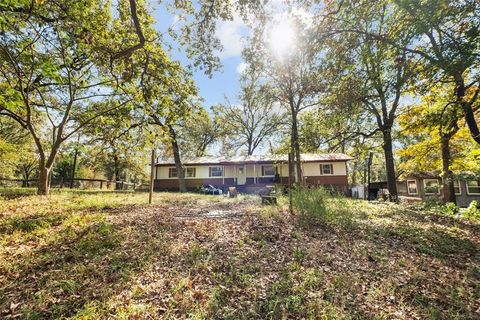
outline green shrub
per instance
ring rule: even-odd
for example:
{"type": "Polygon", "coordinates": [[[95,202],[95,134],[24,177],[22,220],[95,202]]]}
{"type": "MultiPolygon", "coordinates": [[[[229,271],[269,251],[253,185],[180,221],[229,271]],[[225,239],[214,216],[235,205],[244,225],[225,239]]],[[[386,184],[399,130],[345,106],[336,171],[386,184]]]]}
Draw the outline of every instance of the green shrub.
{"type": "Polygon", "coordinates": [[[465,210],[463,213],[463,216],[468,219],[473,220],[480,220],[480,211],[478,202],[474,200],[470,204],[465,210]]]}
{"type": "Polygon", "coordinates": [[[424,208],[427,209],[431,209],[442,205],[441,199],[440,199],[436,196],[428,196],[424,201],[424,208]]]}
{"type": "Polygon", "coordinates": [[[442,206],[442,210],[441,210],[444,214],[453,216],[457,214],[458,214],[459,209],[454,203],[450,202],[449,202],[442,206]]]}
{"type": "Polygon", "coordinates": [[[298,216],[299,222],[303,225],[309,225],[324,224],[331,220],[330,214],[326,208],[325,201],[329,196],[327,191],[320,187],[311,188],[303,187],[296,187],[291,190],[292,194],[292,202],[294,214],[298,216]]]}

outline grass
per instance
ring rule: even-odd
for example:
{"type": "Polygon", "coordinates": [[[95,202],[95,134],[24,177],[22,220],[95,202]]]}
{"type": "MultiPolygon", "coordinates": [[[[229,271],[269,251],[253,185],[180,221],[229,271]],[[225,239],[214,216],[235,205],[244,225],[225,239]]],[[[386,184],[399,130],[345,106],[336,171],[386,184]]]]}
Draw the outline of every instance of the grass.
{"type": "Polygon", "coordinates": [[[146,205],[147,194],[130,192],[57,191],[47,198],[33,195],[26,190],[2,190],[3,198],[0,202],[0,318],[45,319],[69,318],[74,319],[134,318],[245,319],[404,319],[411,318],[434,319],[475,319],[479,317],[478,302],[480,298],[480,227],[478,222],[453,218],[423,209],[385,203],[373,203],[336,197],[324,200],[329,219],[328,223],[307,228],[288,213],[286,199],[280,198],[278,206],[261,206],[257,197],[230,198],[192,194],[155,193],[153,206],[146,205]],[[209,211],[224,211],[236,214],[220,218],[202,216],[209,211]]]}

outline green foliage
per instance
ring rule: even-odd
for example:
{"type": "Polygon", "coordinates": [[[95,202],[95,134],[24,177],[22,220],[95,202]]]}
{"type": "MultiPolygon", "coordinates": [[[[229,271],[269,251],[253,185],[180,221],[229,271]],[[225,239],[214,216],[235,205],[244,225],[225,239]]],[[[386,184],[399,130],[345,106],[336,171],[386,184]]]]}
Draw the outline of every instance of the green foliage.
{"type": "Polygon", "coordinates": [[[443,206],[445,214],[452,216],[454,216],[459,213],[459,209],[454,203],[450,202],[448,203],[447,203],[443,206]]]}
{"type": "Polygon", "coordinates": [[[329,196],[325,189],[321,187],[310,188],[302,187],[295,187],[290,191],[292,194],[292,202],[295,216],[297,214],[300,224],[305,226],[324,225],[332,220],[332,214],[326,209],[325,201],[329,196]]]}
{"type": "Polygon", "coordinates": [[[479,203],[475,200],[470,203],[470,204],[463,212],[463,216],[468,219],[476,221],[480,221],[480,207],[479,203]]]}

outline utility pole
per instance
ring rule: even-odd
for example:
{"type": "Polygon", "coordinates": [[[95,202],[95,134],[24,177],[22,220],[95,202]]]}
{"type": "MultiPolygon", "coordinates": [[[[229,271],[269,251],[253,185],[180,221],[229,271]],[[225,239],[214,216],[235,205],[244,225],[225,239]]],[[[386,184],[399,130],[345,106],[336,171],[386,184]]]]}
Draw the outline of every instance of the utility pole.
{"type": "Polygon", "coordinates": [[[73,166],[71,174],[70,189],[73,189],[74,183],[75,173],[77,164],[78,150],[79,146],[78,146],[80,138],[80,135],[78,135],[77,141],[77,145],[75,146],[75,150],[74,157],[73,166]]]}
{"type": "Polygon", "coordinates": [[[289,204],[289,210],[291,215],[293,215],[294,214],[293,209],[292,187],[292,182],[294,178],[293,175],[294,175],[293,170],[294,172],[293,163],[293,153],[289,152],[288,155],[288,172],[289,170],[288,177],[288,182],[289,188],[288,186],[289,204]]]}
{"type": "Polygon", "coordinates": [[[151,157],[151,169],[149,191],[149,204],[152,204],[153,193],[154,185],[155,164],[155,147],[152,148],[151,157]]]}
{"type": "Polygon", "coordinates": [[[371,178],[371,166],[373,157],[373,153],[371,152],[370,152],[367,164],[367,200],[369,200],[369,194],[371,178]]]}

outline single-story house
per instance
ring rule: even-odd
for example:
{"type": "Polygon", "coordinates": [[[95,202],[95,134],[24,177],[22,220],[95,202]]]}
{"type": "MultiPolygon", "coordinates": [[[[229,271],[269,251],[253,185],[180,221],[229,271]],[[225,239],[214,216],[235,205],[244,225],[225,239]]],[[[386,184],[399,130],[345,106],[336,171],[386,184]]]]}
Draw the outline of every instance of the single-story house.
{"type": "MultiPolygon", "coordinates": [[[[253,193],[268,185],[277,184],[288,185],[288,155],[252,155],[250,156],[222,157],[201,157],[183,160],[185,171],[186,188],[192,190],[207,184],[224,189],[235,186],[239,192],[253,193]]],[[[348,187],[347,170],[347,161],[354,159],[348,155],[337,153],[328,154],[301,154],[303,182],[308,185],[319,185],[330,186],[336,189],[346,192],[348,187]]],[[[178,184],[177,170],[173,160],[162,160],[156,162],[156,170],[154,180],[154,190],[178,190],[178,184]]]]}
{"type": "MultiPolygon", "coordinates": [[[[406,175],[405,179],[397,182],[397,188],[399,196],[425,199],[429,197],[442,197],[442,179],[438,174],[432,173],[415,173],[406,175]]],[[[466,207],[474,200],[480,203],[480,178],[459,178],[454,180],[455,196],[457,205],[461,207],[466,207]]]]}

